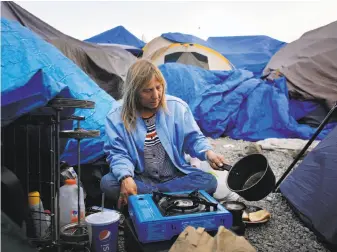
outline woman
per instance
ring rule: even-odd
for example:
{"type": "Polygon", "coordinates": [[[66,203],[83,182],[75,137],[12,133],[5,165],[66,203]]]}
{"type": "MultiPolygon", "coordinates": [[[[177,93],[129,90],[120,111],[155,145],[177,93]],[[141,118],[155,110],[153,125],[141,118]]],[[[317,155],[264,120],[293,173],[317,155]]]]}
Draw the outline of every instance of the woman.
{"type": "Polygon", "coordinates": [[[116,103],[107,116],[106,127],[106,139],[104,148],[111,171],[101,179],[101,190],[111,199],[118,202],[118,208],[127,203],[127,196],[134,194],[152,193],[153,191],[170,192],[188,191],[198,189],[213,194],[218,186],[215,176],[192,167],[184,158],[186,153],[201,160],[208,160],[213,169],[217,169],[223,165],[224,157],[215,153],[205,137],[201,132],[187,104],[177,97],[165,95],[166,82],[159,69],[148,60],[137,60],[128,71],[124,87],[123,105],[116,103]]]}

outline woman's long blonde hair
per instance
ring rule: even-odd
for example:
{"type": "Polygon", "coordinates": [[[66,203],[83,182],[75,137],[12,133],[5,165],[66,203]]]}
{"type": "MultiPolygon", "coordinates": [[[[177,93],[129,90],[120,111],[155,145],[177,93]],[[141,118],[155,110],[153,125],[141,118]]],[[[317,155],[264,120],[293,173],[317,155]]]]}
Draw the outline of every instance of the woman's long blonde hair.
{"type": "Polygon", "coordinates": [[[163,92],[159,107],[163,108],[166,113],[167,111],[167,107],[165,94],[166,86],[166,82],[160,70],[154,64],[147,60],[143,59],[137,61],[128,69],[126,80],[123,87],[123,103],[121,116],[127,131],[131,132],[134,128],[135,130],[137,115],[137,111],[140,112],[142,107],[141,106],[139,96],[140,91],[148,85],[154,75],[158,82],[162,84],[162,88],[163,92]]]}

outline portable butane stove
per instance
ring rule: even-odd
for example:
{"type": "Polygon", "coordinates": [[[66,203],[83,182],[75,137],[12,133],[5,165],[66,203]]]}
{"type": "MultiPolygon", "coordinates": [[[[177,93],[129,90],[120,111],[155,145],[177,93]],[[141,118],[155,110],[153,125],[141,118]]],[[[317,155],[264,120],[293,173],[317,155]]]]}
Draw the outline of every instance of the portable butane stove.
{"type": "Polygon", "coordinates": [[[216,200],[203,190],[191,191],[175,193],[166,193],[154,192],[153,194],[135,195],[130,196],[128,201],[129,206],[128,210],[133,223],[134,228],[140,242],[145,243],[169,240],[173,237],[180,234],[187,226],[202,227],[209,231],[217,230],[219,226],[223,225],[227,228],[232,227],[232,214],[216,201],[216,200]]]}

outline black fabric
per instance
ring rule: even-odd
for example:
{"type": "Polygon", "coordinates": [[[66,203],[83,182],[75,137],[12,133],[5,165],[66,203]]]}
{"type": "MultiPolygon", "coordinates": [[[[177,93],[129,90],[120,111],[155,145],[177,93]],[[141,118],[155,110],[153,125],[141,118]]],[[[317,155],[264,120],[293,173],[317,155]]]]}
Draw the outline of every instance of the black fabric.
{"type": "Polygon", "coordinates": [[[192,52],[193,56],[194,56],[200,61],[206,63],[208,63],[208,57],[204,55],[194,52],[192,52]]]}
{"type": "MultiPolygon", "coordinates": [[[[318,104],[317,108],[313,111],[309,113],[304,117],[299,120],[298,122],[302,124],[306,124],[312,127],[317,128],[322,122],[326,116],[329,112],[329,109],[323,104],[318,104]]],[[[337,110],[333,113],[332,117],[329,122],[337,122],[337,110]]]]}
{"type": "Polygon", "coordinates": [[[173,53],[165,55],[164,62],[167,63],[172,63],[177,62],[179,58],[182,54],[184,52],[175,52],[177,53],[173,53]]]}
{"type": "Polygon", "coordinates": [[[125,79],[128,68],[135,62],[137,58],[125,50],[117,47],[112,47],[94,44],[81,41],[66,35],[57,30],[25,10],[13,2],[1,2],[1,17],[6,19],[18,21],[21,25],[25,26],[56,47],[67,57],[75,63],[92,79],[103,89],[113,97],[118,100],[122,97],[122,86],[125,79]]]}
{"type": "Polygon", "coordinates": [[[7,168],[1,165],[1,202],[2,210],[7,215],[21,228],[23,224],[28,218],[28,200],[19,180],[13,172],[7,168]]]}
{"type": "Polygon", "coordinates": [[[17,224],[2,211],[1,214],[1,251],[8,252],[35,252],[39,251],[37,249],[30,246],[27,239],[22,231],[17,224]]]}
{"type": "Polygon", "coordinates": [[[171,240],[152,243],[143,244],[139,241],[135,230],[131,219],[127,218],[124,221],[125,225],[124,232],[124,246],[126,251],[129,252],[136,252],[134,251],[143,252],[168,252],[173,244],[177,238],[176,236],[171,239],[171,240]]]}
{"type": "Polygon", "coordinates": [[[208,57],[195,52],[178,52],[174,53],[170,53],[172,54],[165,55],[164,61],[165,63],[174,62],[191,65],[197,66],[205,69],[209,70],[208,59],[208,57]]]}
{"type": "MultiPolygon", "coordinates": [[[[34,237],[35,233],[35,229],[33,224],[33,220],[31,217],[31,213],[28,204],[28,198],[22,187],[21,183],[16,175],[10,170],[6,166],[1,166],[1,209],[2,213],[9,219],[12,224],[1,226],[6,230],[12,230],[11,226],[16,226],[21,229],[23,235],[26,233],[29,237],[34,237]]],[[[6,231],[3,232],[6,233],[6,231]]]]}

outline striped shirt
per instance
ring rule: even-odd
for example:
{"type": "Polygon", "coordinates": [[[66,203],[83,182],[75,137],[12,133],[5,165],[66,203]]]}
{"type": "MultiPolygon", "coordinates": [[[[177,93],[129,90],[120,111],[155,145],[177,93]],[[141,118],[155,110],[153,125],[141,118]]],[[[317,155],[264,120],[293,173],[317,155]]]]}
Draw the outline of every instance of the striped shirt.
{"type": "Polygon", "coordinates": [[[165,150],[156,132],[155,122],[157,117],[154,115],[149,118],[143,118],[145,122],[147,128],[147,132],[144,145],[144,153],[145,169],[144,176],[142,176],[143,180],[154,183],[164,182],[173,178],[176,177],[179,171],[173,164],[165,150]]]}

